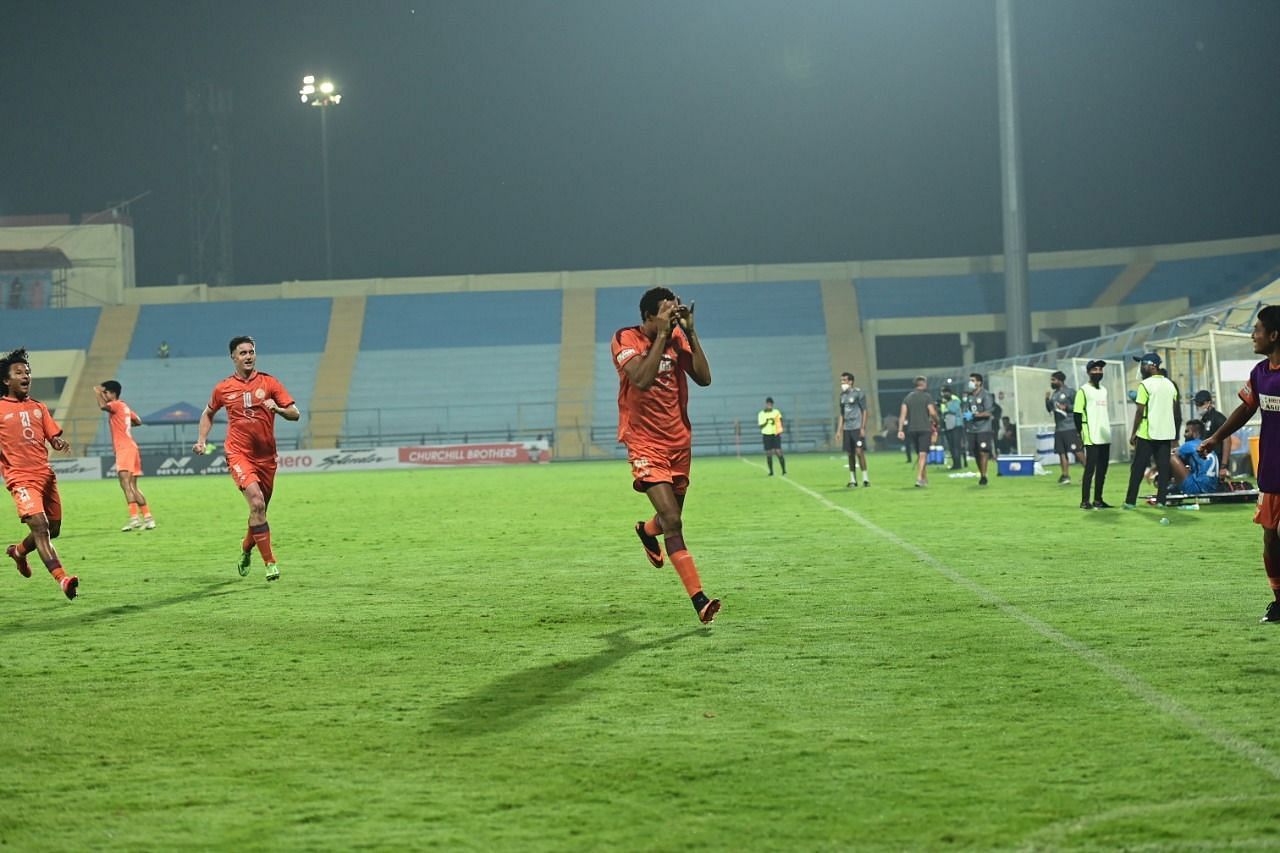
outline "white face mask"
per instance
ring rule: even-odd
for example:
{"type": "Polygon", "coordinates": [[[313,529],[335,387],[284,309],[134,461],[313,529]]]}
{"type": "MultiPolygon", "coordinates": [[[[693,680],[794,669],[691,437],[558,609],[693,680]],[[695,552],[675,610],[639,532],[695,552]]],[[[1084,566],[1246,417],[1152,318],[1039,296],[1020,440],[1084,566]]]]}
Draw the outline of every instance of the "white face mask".
{"type": "Polygon", "coordinates": [[[847,392],[851,387],[849,384],[845,383],[841,383],[840,387],[842,391],[847,392]]]}
{"type": "Polygon", "coordinates": [[[971,391],[976,390],[977,386],[976,382],[970,380],[967,384],[967,388],[971,391]]]}

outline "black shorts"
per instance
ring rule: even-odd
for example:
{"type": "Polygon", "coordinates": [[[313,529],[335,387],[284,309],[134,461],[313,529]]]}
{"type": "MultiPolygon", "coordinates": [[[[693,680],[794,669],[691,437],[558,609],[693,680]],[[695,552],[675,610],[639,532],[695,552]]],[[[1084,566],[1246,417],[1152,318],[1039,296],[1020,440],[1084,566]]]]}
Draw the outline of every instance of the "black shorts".
{"type": "Polygon", "coordinates": [[[781,435],[774,434],[776,435],[762,435],[763,444],[763,448],[766,452],[772,450],[782,450],[781,435]]]}
{"type": "Polygon", "coordinates": [[[845,430],[843,433],[843,450],[847,453],[853,453],[859,450],[865,449],[865,440],[859,432],[845,430]]]}
{"type": "Polygon", "coordinates": [[[926,454],[929,452],[931,444],[931,432],[910,432],[905,433],[907,446],[913,448],[917,453],[926,454]]]}
{"type": "Polygon", "coordinates": [[[1054,444],[1055,452],[1060,455],[1073,455],[1082,451],[1083,447],[1081,439],[1078,432],[1074,430],[1055,432],[1054,437],[1054,444]]]}
{"type": "Polygon", "coordinates": [[[979,453],[989,456],[992,454],[994,442],[994,433],[990,432],[981,432],[977,433],[971,433],[967,434],[969,454],[975,456],[979,453]]]}

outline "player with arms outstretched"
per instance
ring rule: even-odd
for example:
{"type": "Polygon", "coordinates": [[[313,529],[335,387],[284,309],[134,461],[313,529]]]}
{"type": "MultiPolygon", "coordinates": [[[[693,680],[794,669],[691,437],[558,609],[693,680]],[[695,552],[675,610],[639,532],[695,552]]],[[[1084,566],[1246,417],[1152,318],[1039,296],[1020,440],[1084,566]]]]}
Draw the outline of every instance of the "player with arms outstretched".
{"type": "Polygon", "coordinates": [[[711,383],[711,370],[695,329],[693,305],[683,306],[671,290],[661,286],[645,292],[639,304],[642,324],[618,330],[612,338],[612,358],[619,377],[619,419],[618,440],[626,445],[633,478],[633,488],[647,495],[656,512],[649,521],[637,522],[635,530],[652,565],[660,568],[665,560],[656,536],[663,535],[666,551],[689,596],[701,622],[710,623],[720,609],[720,601],[704,594],[694,560],[683,541],[682,511],[689,483],[691,455],[691,427],[687,412],[688,376],[703,388],[711,383]]]}
{"type": "Polygon", "coordinates": [[[143,529],[154,529],[156,525],[146,498],[138,486],[136,478],[142,475],[139,449],[131,434],[131,428],[142,423],[141,418],[121,399],[122,385],[114,380],[108,380],[94,388],[100,409],[107,412],[118,479],[127,501],[131,520],[122,528],[123,533],[143,529]]]}
{"type": "Polygon", "coordinates": [[[1239,395],[1242,402],[1212,435],[1200,442],[1197,452],[1201,457],[1208,457],[1228,437],[1243,426],[1260,410],[1261,424],[1257,478],[1260,494],[1254,520],[1263,529],[1263,563],[1273,597],[1260,621],[1264,623],[1280,623],[1280,483],[1280,305],[1269,305],[1259,311],[1251,336],[1255,353],[1266,357],[1252,368],[1249,379],[1239,395]]]}
{"type": "Polygon", "coordinates": [[[0,461],[5,483],[15,503],[19,517],[31,530],[21,543],[9,545],[6,551],[23,577],[32,577],[26,555],[35,550],[68,599],[74,599],[78,593],[79,578],[66,573],[52,541],[61,534],[62,510],[55,474],[49,462],[48,445],[63,453],[71,448],[61,436],[62,430],[45,405],[29,396],[32,376],[26,349],[16,349],[0,358],[0,375],[5,393],[0,399],[0,461]]]}
{"type": "Polygon", "coordinates": [[[193,447],[194,453],[204,454],[214,414],[221,408],[226,408],[228,423],[224,449],[230,472],[248,504],[249,512],[247,533],[241,544],[241,554],[236,566],[241,577],[248,574],[252,550],[256,546],[266,566],[266,580],[275,581],[280,575],[272,548],[267,512],[272,495],[277,464],[274,418],[277,414],[292,422],[300,419],[300,412],[288,391],[274,376],[256,370],[256,344],[251,336],[236,336],[229,343],[229,353],[235,367],[234,373],[216,385],[199,421],[197,439],[193,447]]]}

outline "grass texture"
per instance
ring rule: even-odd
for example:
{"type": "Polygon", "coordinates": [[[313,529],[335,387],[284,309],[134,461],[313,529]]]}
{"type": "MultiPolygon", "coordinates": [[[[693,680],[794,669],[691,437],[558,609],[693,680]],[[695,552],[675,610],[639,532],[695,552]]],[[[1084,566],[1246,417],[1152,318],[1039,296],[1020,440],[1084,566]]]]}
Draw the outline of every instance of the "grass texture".
{"type": "MultiPolygon", "coordinates": [[[[64,482],[65,530],[57,545],[67,567],[81,576],[81,598],[68,603],[35,559],[32,580],[0,566],[0,850],[961,850],[1188,850],[1280,848],[1280,757],[1273,710],[1280,679],[1280,628],[1256,623],[1269,599],[1250,507],[1081,512],[1078,486],[1058,487],[1052,477],[994,477],[986,489],[935,468],[930,489],[914,489],[912,469],[897,454],[872,457],[873,489],[848,489],[840,456],[792,456],[787,477],[766,478],[762,459],[696,459],[684,531],[709,593],[725,602],[714,626],[701,627],[672,569],[650,568],[630,527],[649,512],[623,461],[402,472],[281,475],[269,519],[283,579],[267,585],[259,558],[243,580],[233,569],[246,510],[229,477],[145,478],[159,528],[123,534],[124,500],[115,482],[64,482]]],[[[1128,470],[1114,467],[1106,496],[1118,505],[1128,470]]],[[[23,531],[11,514],[8,542],[23,531]]]]}

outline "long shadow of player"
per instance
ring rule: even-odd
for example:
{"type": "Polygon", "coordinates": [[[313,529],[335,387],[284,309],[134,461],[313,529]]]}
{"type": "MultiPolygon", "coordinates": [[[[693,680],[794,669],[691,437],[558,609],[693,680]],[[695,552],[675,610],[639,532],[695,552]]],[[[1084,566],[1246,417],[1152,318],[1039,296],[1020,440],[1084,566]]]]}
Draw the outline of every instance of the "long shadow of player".
{"type": "Polygon", "coordinates": [[[201,599],[230,594],[239,590],[231,587],[249,588],[237,579],[231,579],[217,582],[179,595],[91,610],[86,610],[76,605],[74,614],[52,620],[20,622],[0,626],[0,636],[15,634],[61,630],[76,625],[82,625],[118,617],[128,616],[201,599]]]}
{"type": "Polygon", "coordinates": [[[694,628],[646,642],[635,642],[626,635],[638,625],[601,635],[609,645],[600,652],[578,659],[562,660],[507,675],[483,687],[473,694],[450,702],[442,708],[441,715],[445,718],[444,729],[457,734],[476,735],[509,730],[557,707],[573,704],[583,697],[582,691],[572,689],[575,684],[637,652],[668,646],[687,638],[708,633],[705,628],[694,628]]]}

